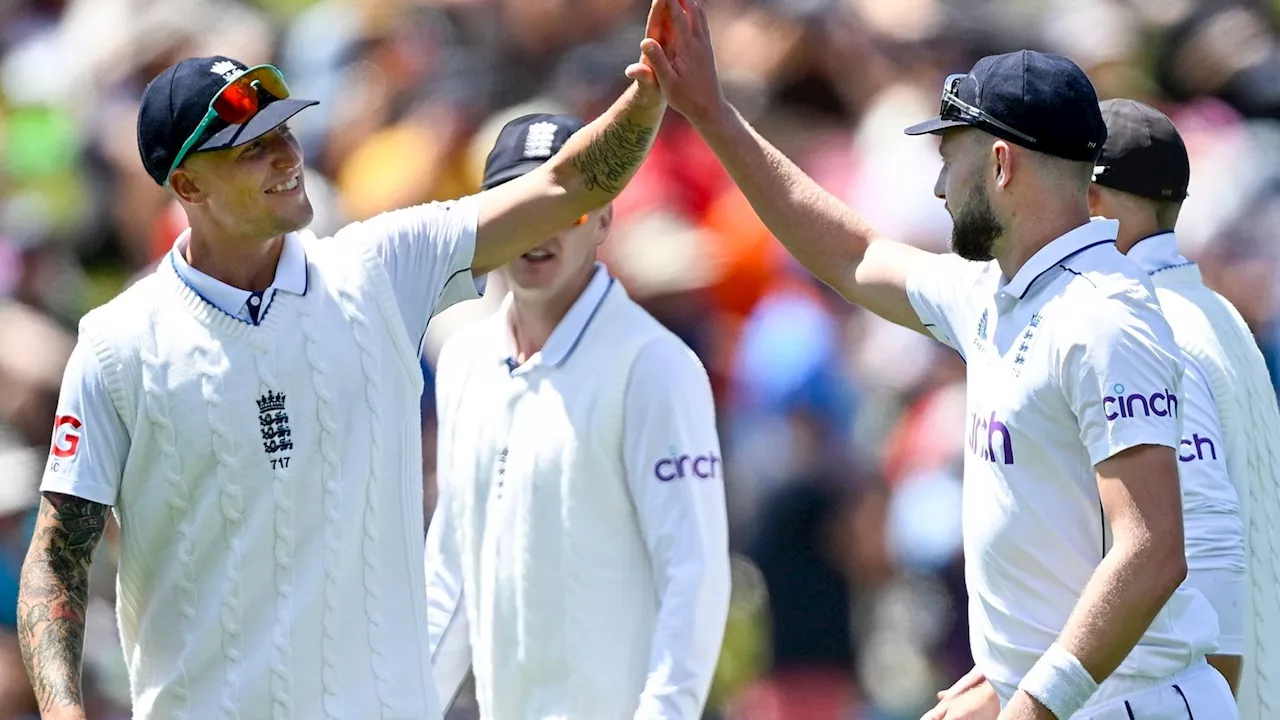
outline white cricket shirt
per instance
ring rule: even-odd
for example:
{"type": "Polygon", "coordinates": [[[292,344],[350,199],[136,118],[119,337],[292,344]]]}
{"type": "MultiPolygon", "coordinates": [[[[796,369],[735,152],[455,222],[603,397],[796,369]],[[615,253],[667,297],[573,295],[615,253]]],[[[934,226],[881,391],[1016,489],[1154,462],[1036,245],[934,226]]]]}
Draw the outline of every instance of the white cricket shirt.
{"type": "Polygon", "coordinates": [[[539,352],[517,367],[510,326],[511,296],[496,314],[450,339],[442,351],[437,375],[440,427],[438,451],[440,499],[428,533],[428,617],[437,687],[447,707],[469,663],[474,666],[479,704],[483,718],[698,719],[701,715],[718,657],[728,608],[729,570],[723,464],[708,377],[693,352],[628,298],[622,287],[601,267],[539,352]]]}
{"type": "MultiPolygon", "coordinates": [[[[1183,352],[1184,367],[1182,404],[1184,429],[1179,452],[1179,465],[1184,511],[1184,530],[1187,549],[1188,573],[1186,584],[1200,591],[1210,601],[1218,615],[1220,630],[1218,654],[1242,655],[1244,648],[1244,625],[1246,582],[1244,531],[1236,486],[1228,471],[1227,448],[1219,417],[1218,406],[1204,370],[1194,358],[1183,352]]],[[[1126,255],[1150,275],[1192,265],[1178,250],[1174,233],[1164,233],[1139,240],[1126,255]]]]}
{"type": "MultiPolygon", "coordinates": [[[[1182,369],[1170,328],[1160,312],[1149,277],[1115,248],[1117,222],[1096,219],[1054,240],[1031,257],[1012,279],[1005,279],[997,262],[968,262],[954,255],[940,255],[913,273],[908,284],[909,299],[922,321],[939,340],[958,351],[967,362],[967,420],[964,477],[963,526],[972,649],[976,664],[1007,703],[1021,679],[1058,636],[1112,540],[1097,492],[1095,465],[1125,449],[1146,443],[1180,448],[1182,369]]],[[[1199,592],[1181,587],[1161,611],[1116,674],[1158,678],[1178,672],[1216,646],[1217,625],[1213,610],[1199,592]]]]}
{"type": "Polygon", "coordinates": [[[329,239],[304,231],[287,236],[270,295],[260,295],[258,316],[245,319],[242,293],[183,272],[172,253],[156,270],[81,320],[79,343],[64,378],[56,429],[41,489],[112,505],[121,529],[117,609],[136,718],[391,718],[439,720],[440,712],[430,671],[422,565],[421,396],[423,377],[415,350],[430,316],[450,303],[474,295],[469,271],[478,224],[478,201],[472,198],[399,210],[348,226],[329,239]]]}

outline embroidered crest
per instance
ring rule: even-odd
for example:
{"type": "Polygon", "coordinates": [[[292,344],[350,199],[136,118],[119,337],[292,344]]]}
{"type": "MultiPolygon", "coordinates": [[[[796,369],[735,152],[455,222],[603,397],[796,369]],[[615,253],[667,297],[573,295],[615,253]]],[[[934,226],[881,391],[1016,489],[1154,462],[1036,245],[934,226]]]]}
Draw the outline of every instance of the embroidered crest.
{"type": "Polygon", "coordinates": [[[243,73],[235,63],[225,60],[214,63],[210,68],[210,72],[222,76],[225,81],[229,82],[236,77],[243,73]]]}
{"type": "Polygon", "coordinates": [[[497,489],[497,496],[501,498],[505,483],[506,465],[508,454],[508,448],[503,448],[498,454],[496,459],[497,489]]]}
{"type": "Polygon", "coordinates": [[[1020,375],[1021,369],[1025,364],[1026,360],[1026,354],[1030,349],[1038,328],[1042,319],[1041,313],[1036,313],[1031,318],[1027,327],[1017,342],[1017,351],[1015,355],[1013,374],[1016,376],[1020,375]]]}
{"type": "Polygon", "coordinates": [[[286,409],[286,397],[284,393],[275,393],[269,390],[266,394],[261,396],[257,401],[259,409],[260,431],[262,437],[264,451],[268,456],[274,469],[288,467],[290,456],[280,456],[279,453],[293,449],[289,420],[286,409]]]}
{"type": "Polygon", "coordinates": [[[524,153],[525,159],[546,158],[551,157],[557,127],[554,123],[546,122],[539,122],[530,126],[526,138],[524,153]]]}
{"type": "Polygon", "coordinates": [[[979,321],[977,329],[977,335],[980,340],[987,340],[987,334],[989,310],[984,309],[979,321]]]}

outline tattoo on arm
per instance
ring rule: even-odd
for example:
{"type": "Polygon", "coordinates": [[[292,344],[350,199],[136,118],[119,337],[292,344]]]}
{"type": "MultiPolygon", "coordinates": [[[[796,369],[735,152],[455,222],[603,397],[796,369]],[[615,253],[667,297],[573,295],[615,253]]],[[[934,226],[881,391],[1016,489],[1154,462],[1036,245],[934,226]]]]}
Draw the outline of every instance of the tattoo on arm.
{"type": "Polygon", "coordinates": [[[22,572],[18,608],[18,631],[21,654],[43,714],[60,707],[79,707],[82,701],[80,683],[86,609],[92,553],[104,533],[109,507],[79,498],[55,493],[46,493],[40,505],[37,523],[22,572]]]}
{"type": "Polygon", "coordinates": [[[581,174],[585,187],[590,191],[600,190],[615,195],[620,192],[626,180],[639,166],[646,156],[656,129],[627,118],[622,120],[607,127],[581,152],[571,159],[572,165],[581,174]]]}

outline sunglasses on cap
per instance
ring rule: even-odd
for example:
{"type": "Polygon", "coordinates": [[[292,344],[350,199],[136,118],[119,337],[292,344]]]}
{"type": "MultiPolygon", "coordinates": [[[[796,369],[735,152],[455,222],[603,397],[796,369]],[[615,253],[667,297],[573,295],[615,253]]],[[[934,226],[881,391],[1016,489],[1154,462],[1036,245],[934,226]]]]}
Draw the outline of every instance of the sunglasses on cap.
{"type": "Polygon", "coordinates": [[[954,74],[947,77],[944,83],[939,114],[940,118],[948,120],[957,120],[969,122],[976,121],[990,125],[1025,141],[1032,144],[1037,143],[1036,139],[1017,130],[997,119],[981,109],[967,103],[960,99],[958,95],[958,90],[961,83],[967,76],[966,74],[954,74]]]}
{"type": "Polygon", "coordinates": [[[220,119],[230,125],[241,125],[249,121],[260,109],[273,100],[281,100],[289,98],[289,91],[281,70],[271,65],[265,64],[250,68],[228,82],[213,98],[203,119],[179,150],[169,170],[169,176],[181,165],[193,147],[215,118],[220,119]],[[270,96],[264,99],[263,94],[270,96]]]}

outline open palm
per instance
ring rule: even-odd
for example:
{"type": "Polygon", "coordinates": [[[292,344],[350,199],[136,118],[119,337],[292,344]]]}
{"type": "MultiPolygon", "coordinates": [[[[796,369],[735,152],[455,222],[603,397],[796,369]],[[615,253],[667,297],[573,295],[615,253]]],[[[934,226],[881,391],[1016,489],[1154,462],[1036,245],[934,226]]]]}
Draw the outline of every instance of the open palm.
{"type": "Polygon", "coordinates": [[[641,43],[642,61],[628,69],[628,76],[635,78],[650,74],[655,79],[669,105],[694,122],[712,117],[721,107],[723,98],[717,72],[704,0],[654,0],[650,10],[645,39],[641,43]]]}

